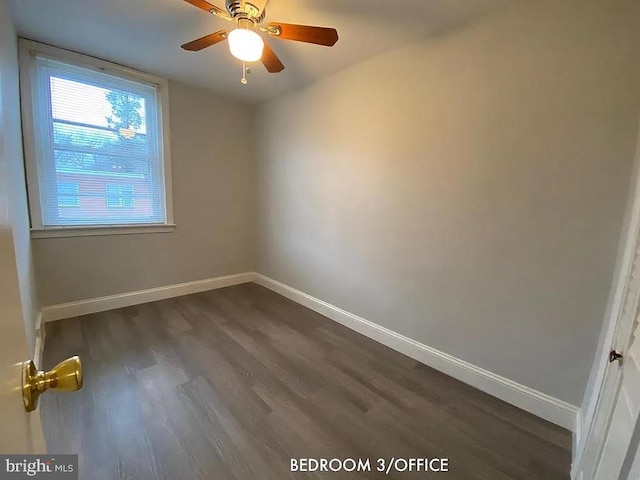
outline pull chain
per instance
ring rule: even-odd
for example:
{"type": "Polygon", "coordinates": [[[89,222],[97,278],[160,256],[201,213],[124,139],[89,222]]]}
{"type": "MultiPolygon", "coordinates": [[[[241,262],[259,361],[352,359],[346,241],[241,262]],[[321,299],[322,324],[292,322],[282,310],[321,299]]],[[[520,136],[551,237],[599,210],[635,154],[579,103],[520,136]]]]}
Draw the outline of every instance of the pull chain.
{"type": "Polygon", "coordinates": [[[240,81],[243,85],[246,85],[248,83],[248,79],[246,77],[247,73],[247,69],[246,64],[243,60],[242,65],[242,77],[240,81]]]}

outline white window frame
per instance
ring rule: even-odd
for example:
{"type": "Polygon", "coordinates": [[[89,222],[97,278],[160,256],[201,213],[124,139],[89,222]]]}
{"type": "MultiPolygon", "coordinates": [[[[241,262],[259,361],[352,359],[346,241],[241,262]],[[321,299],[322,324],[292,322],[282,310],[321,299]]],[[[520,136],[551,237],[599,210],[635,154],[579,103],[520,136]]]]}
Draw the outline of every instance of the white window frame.
{"type": "Polygon", "coordinates": [[[82,54],[20,38],[19,43],[20,71],[20,87],[22,112],[25,162],[31,221],[31,238],[150,233],[172,232],[175,227],[173,215],[169,119],[169,82],[165,79],[82,54]],[[44,226],[42,220],[34,128],[33,84],[35,77],[33,70],[35,66],[34,58],[38,55],[45,56],[67,64],[107,74],[127,80],[150,84],[157,89],[157,114],[160,119],[159,130],[160,167],[164,180],[164,194],[166,218],[165,223],[139,224],[44,226]]]}

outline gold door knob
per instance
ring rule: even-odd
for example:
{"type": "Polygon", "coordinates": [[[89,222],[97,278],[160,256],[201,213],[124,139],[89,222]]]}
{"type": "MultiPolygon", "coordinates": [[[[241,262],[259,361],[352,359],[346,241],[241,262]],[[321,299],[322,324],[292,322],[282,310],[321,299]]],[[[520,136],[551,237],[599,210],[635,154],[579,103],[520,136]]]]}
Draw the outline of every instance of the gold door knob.
{"type": "Polygon", "coordinates": [[[82,364],[79,356],[73,356],[61,362],[49,371],[38,371],[33,361],[27,361],[23,363],[23,398],[26,411],[31,412],[37,408],[39,396],[46,391],[50,389],[55,389],[61,391],[76,391],[82,388],[83,384],[83,377],[82,364]]]}

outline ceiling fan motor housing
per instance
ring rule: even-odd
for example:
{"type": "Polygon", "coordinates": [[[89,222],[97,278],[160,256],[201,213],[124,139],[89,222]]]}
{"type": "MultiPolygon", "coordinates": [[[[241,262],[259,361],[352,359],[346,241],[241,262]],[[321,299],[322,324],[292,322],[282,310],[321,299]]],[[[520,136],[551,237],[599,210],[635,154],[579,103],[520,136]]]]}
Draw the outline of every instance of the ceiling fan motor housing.
{"type": "Polygon", "coordinates": [[[251,20],[256,23],[259,23],[263,21],[265,16],[266,10],[262,8],[262,11],[252,3],[241,0],[226,0],[225,5],[228,12],[234,18],[246,18],[251,20]]]}

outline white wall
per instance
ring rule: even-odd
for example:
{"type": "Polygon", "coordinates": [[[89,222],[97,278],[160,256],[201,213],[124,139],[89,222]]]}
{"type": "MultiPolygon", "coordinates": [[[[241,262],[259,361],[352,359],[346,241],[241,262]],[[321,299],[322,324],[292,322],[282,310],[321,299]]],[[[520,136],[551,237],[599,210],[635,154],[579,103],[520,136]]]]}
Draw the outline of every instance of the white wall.
{"type": "Polygon", "coordinates": [[[434,39],[381,55],[268,104],[261,110],[263,156],[259,168],[259,272],[437,349],[576,405],[580,404],[596,344],[612,276],[634,150],[640,106],[640,2],[633,0],[538,1],[518,3],[508,10],[434,39]]]}
{"type": "Polygon", "coordinates": [[[255,170],[253,137],[243,133],[254,130],[254,108],[180,83],[170,82],[170,123],[174,215],[177,226],[173,233],[55,238],[38,239],[34,241],[35,260],[41,305],[51,305],[253,270],[254,264],[255,212],[255,170]]]}
{"type": "Polygon", "coordinates": [[[5,0],[0,0],[0,109],[2,134],[7,163],[2,168],[2,175],[6,175],[3,181],[8,187],[5,193],[8,197],[9,220],[12,230],[23,315],[30,352],[34,350],[35,338],[35,324],[39,309],[35,286],[33,267],[23,163],[21,121],[20,112],[17,49],[17,40],[8,5],[5,0]]]}

